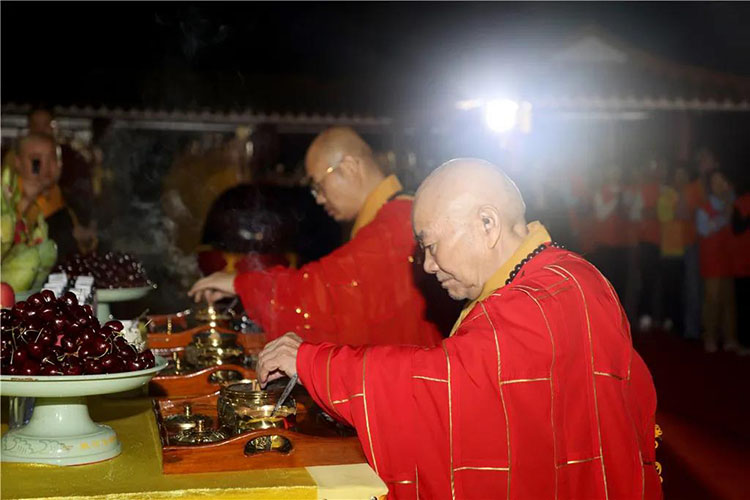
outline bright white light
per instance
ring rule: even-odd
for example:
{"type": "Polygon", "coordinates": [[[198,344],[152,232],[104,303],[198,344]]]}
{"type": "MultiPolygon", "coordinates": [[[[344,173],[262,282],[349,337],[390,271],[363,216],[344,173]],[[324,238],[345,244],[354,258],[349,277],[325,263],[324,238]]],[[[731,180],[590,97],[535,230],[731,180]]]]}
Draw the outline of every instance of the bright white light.
{"type": "Polygon", "coordinates": [[[519,103],[506,99],[496,100],[488,101],[485,106],[485,121],[487,126],[492,130],[496,132],[507,132],[515,128],[518,119],[519,103]]]}

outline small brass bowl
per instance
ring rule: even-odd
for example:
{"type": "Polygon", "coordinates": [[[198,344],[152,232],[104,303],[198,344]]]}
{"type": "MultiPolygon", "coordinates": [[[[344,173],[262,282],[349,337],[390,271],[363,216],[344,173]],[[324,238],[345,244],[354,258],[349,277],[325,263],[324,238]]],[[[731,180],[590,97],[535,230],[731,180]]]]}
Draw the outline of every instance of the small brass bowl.
{"type": "Polygon", "coordinates": [[[183,408],[183,413],[171,415],[165,418],[164,423],[168,432],[175,434],[184,431],[190,430],[196,427],[199,421],[203,422],[204,427],[208,428],[213,425],[213,421],[209,416],[193,413],[191,403],[185,403],[183,408]]]}
{"type": "Polygon", "coordinates": [[[266,391],[261,389],[256,381],[231,384],[222,387],[217,404],[217,409],[220,425],[232,434],[239,434],[250,431],[275,428],[288,429],[296,423],[296,402],[290,397],[283,403],[275,415],[272,415],[274,407],[281,393],[280,391],[266,391]]]}
{"type": "Polygon", "coordinates": [[[244,360],[244,350],[237,343],[237,334],[221,333],[212,330],[208,332],[202,332],[195,335],[192,342],[185,349],[184,358],[187,363],[192,366],[199,369],[218,365],[229,364],[242,364],[244,360]]]}
{"type": "Polygon", "coordinates": [[[212,443],[224,440],[228,437],[226,435],[223,431],[209,428],[204,420],[197,420],[195,427],[178,432],[171,440],[174,444],[184,445],[212,443]]]}

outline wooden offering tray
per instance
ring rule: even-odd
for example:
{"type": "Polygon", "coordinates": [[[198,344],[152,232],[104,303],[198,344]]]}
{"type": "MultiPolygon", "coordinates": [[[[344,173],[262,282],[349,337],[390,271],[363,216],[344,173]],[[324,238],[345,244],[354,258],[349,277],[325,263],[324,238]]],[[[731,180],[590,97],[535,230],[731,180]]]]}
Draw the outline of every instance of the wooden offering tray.
{"type": "Polygon", "coordinates": [[[231,431],[220,441],[202,444],[181,444],[175,441],[176,433],[167,429],[166,418],[183,413],[186,402],[194,413],[210,417],[211,433],[220,429],[217,407],[219,393],[193,398],[167,399],[155,399],[153,405],[162,445],[162,473],[170,474],[231,471],[252,469],[283,468],[360,463],[366,462],[360,443],[353,430],[331,421],[330,417],[324,415],[302,388],[298,387],[293,394],[297,402],[296,422],[291,429],[273,428],[250,431],[231,436],[231,431]],[[258,443],[283,443],[266,452],[258,443]]]}
{"type": "Polygon", "coordinates": [[[203,324],[189,329],[170,333],[166,332],[149,332],[147,335],[147,344],[149,348],[160,350],[168,350],[186,347],[193,339],[195,335],[200,333],[214,331],[218,333],[233,334],[237,334],[237,343],[242,346],[248,354],[258,353],[266,343],[266,338],[264,333],[240,333],[224,327],[218,326],[213,327],[207,324],[203,324]]]}
{"type": "Polygon", "coordinates": [[[149,395],[157,397],[179,398],[196,397],[214,393],[219,390],[221,384],[228,380],[255,379],[256,375],[255,371],[245,366],[233,364],[218,365],[192,372],[181,374],[163,375],[153,378],[149,384],[149,395]]]}

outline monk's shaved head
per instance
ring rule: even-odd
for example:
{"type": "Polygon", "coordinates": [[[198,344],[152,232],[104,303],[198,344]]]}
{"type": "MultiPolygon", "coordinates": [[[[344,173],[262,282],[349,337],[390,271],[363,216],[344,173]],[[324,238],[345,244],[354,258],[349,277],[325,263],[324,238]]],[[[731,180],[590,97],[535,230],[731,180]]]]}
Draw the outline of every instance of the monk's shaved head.
{"type": "Polygon", "coordinates": [[[328,214],[340,221],[349,221],[354,220],[370,192],[384,179],[384,175],[376,161],[369,145],[353,130],[347,127],[333,127],[324,131],[315,138],[308,149],[305,160],[305,169],[311,181],[314,195],[318,203],[323,205],[328,214]]]}
{"type": "Polygon", "coordinates": [[[344,156],[348,155],[359,158],[373,158],[373,152],[369,146],[355,131],[348,127],[334,127],[326,130],[320,134],[314,139],[309,148],[306,155],[306,163],[314,163],[321,160],[328,164],[333,164],[341,160],[344,156]]]}
{"type": "Polygon", "coordinates": [[[448,161],[430,174],[420,186],[416,194],[414,206],[415,218],[420,210],[430,212],[432,218],[444,216],[454,218],[467,216],[474,210],[483,205],[492,205],[500,209],[503,219],[510,224],[525,224],[525,204],[515,183],[498,167],[484,160],[472,158],[464,158],[448,161]]]}
{"type": "Polygon", "coordinates": [[[418,241],[425,249],[425,270],[436,275],[438,279],[455,299],[474,298],[478,296],[484,283],[516,249],[528,232],[525,219],[525,205],[516,184],[497,166],[480,159],[466,158],[449,161],[431,173],[418,189],[413,208],[413,225],[418,241]]]}

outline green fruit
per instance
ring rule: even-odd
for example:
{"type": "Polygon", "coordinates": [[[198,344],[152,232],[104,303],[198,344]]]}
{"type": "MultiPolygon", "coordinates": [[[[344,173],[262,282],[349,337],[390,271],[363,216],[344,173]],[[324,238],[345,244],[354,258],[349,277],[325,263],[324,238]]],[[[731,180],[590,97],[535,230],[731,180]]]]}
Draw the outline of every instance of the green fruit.
{"type": "Polygon", "coordinates": [[[18,244],[11,249],[2,261],[2,267],[1,271],[3,280],[12,286],[15,291],[25,291],[31,288],[40,266],[40,258],[37,249],[23,244],[18,244]]]}
{"type": "Polygon", "coordinates": [[[37,249],[40,259],[40,265],[42,268],[51,269],[55,265],[58,255],[58,251],[56,243],[53,240],[47,239],[35,247],[37,249]]]}

